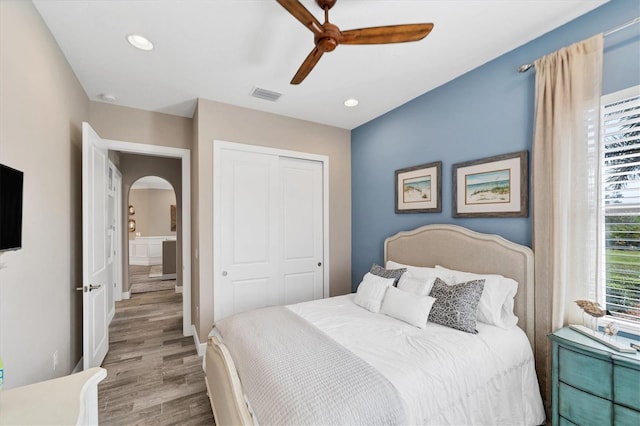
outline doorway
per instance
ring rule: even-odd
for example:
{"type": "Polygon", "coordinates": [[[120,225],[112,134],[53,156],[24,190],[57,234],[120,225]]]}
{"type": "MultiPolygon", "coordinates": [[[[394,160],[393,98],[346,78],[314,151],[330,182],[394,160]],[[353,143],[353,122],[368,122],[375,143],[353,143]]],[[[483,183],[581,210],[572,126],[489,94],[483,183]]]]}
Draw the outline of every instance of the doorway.
{"type": "MultiPolygon", "coordinates": [[[[174,180],[168,178],[176,195],[176,214],[177,218],[176,229],[177,236],[176,255],[176,266],[177,282],[182,291],[182,309],[183,315],[182,328],[183,336],[189,336],[193,335],[191,320],[191,214],[190,151],[186,149],[110,140],[105,139],[104,141],[110,151],[118,153],[121,159],[121,167],[123,157],[134,156],[146,158],[151,162],[176,161],[177,167],[170,167],[178,172],[177,184],[174,180]]],[[[138,170],[139,176],[128,177],[130,181],[123,181],[123,194],[128,194],[132,183],[142,177],[149,175],[159,175],[163,173],[144,172],[146,170],[138,170]]],[[[128,209],[129,203],[125,200],[127,204],[122,207],[125,215],[122,243],[128,242],[129,237],[128,220],[129,214],[128,209]]],[[[122,244],[123,261],[128,263],[129,244],[122,244]]],[[[128,281],[128,274],[124,274],[124,281],[128,281]]],[[[123,283],[123,287],[128,288],[127,283],[123,283]]],[[[122,295],[127,296],[126,290],[122,295]]],[[[169,210],[165,214],[170,215],[169,210]]]]}
{"type": "Polygon", "coordinates": [[[166,180],[157,176],[146,176],[138,179],[130,186],[127,203],[127,220],[129,253],[127,265],[128,269],[129,295],[166,290],[173,290],[177,293],[182,293],[182,286],[177,283],[177,210],[176,193],[172,185],[166,180]]]}
{"type": "MultiPolygon", "coordinates": [[[[87,122],[83,122],[82,155],[82,164],[83,269],[83,286],[79,289],[83,291],[83,369],[100,365],[109,349],[109,338],[110,308],[124,292],[120,291],[115,294],[113,290],[119,288],[118,280],[114,280],[114,272],[119,270],[114,259],[122,260],[128,258],[128,245],[121,243],[128,238],[128,228],[116,225],[122,219],[124,207],[116,212],[116,206],[121,204],[115,201],[116,194],[128,194],[130,185],[140,177],[134,174],[122,175],[121,181],[118,172],[123,172],[122,156],[135,155],[145,159],[162,173],[168,173],[178,196],[176,202],[176,226],[179,239],[177,281],[183,282],[182,313],[182,332],[184,336],[192,336],[191,315],[191,262],[190,185],[190,150],[102,139],[87,122]],[[113,234],[118,231],[122,239],[113,234]]],[[[128,282],[122,282],[122,288],[128,288],[128,282]]],[[[118,274],[127,281],[127,274],[118,274]]]]}

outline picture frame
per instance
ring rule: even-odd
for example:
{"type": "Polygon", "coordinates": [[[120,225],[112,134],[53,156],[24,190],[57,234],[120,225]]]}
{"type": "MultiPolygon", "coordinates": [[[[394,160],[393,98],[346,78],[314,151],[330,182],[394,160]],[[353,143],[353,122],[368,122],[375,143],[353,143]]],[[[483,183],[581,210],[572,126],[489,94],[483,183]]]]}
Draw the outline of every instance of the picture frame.
{"type": "Polygon", "coordinates": [[[177,228],[176,223],[176,205],[170,205],[170,230],[171,232],[175,232],[177,228]]]}
{"type": "Polygon", "coordinates": [[[525,150],[452,165],[453,201],[453,217],[528,217],[528,151],[525,150]]]}
{"type": "Polygon", "coordinates": [[[425,213],[442,212],[441,196],[442,192],[442,161],[429,163],[401,169],[395,171],[395,213],[425,213]]]}

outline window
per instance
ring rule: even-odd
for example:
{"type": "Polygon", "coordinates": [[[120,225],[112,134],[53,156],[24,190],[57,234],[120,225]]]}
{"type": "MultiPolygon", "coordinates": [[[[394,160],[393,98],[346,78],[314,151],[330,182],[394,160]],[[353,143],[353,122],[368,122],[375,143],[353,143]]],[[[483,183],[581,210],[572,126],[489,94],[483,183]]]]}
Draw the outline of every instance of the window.
{"type": "Polygon", "coordinates": [[[603,96],[601,109],[600,192],[601,205],[599,222],[600,230],[600,285],[598,291],[598,298],[602,306],[606,306],[609,315],[605,321],[616,320],[623,330],[637,332],[640,328],[640,85],[626,90],[603,96]]]}

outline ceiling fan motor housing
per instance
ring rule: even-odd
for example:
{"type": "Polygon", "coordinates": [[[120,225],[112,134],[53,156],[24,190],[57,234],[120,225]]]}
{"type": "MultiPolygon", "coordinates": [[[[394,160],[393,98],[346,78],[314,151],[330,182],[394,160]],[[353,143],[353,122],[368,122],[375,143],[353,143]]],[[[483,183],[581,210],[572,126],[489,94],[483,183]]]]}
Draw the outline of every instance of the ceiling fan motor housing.
{"type": "Polygon", "coordinates": [[[332,7],[333,7],[337,0],[316,0],[316,2],[322,10],[326,8],[329,9],[332,7]]]}
{"type": "Polygon", "coordinates": [[[323,52],[330,52],[334,50],[338,45],[342,36],[340,31],[338,27],[330,23],[327,22],[323,25],[324,29],[323,33],[316,34],[314,38],[316,46],[323,52]]]}

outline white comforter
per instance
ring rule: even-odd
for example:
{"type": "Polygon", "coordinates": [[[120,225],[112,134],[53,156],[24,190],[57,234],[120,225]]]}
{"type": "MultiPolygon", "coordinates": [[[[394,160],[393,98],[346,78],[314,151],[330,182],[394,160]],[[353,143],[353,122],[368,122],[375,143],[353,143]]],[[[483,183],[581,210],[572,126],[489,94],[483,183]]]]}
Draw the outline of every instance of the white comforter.
{"type": "Polygon", "coordinates": [[[373,367],[299,316],[282,306],[275,306],[245,312],[222,319],[216,325],[233,359],[246,396],[250,403],[259,424],[264,425],[383,425],[404,425],[408,422],[404,405],[395,387],[373,367]]]}
{"type": "Polygon", "coordinates": [[[478,322],[478,334],[474,335],[429,323],[426,329],[422,330],[382,314],[372,313],[354,304],[353,294],[287,306],[289,309],[314,325],[375,368],[395,386],[401,396],[411,423],[416,424],[542,424],[545,416],[535,372],[532,350],[524,332],[517,327],[507,330],[478,322]]]}

